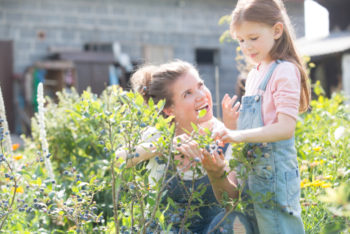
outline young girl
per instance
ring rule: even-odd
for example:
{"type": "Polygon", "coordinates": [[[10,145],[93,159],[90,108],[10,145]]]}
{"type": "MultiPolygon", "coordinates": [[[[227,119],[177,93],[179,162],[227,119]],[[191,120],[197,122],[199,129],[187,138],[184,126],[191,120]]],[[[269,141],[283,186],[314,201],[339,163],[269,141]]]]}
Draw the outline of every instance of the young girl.
{"type": "MultiPolygon", "coordinates": [[[[242,99],[238,120],[238,130],[223,128],[214,132],[212,137],[219,137],[225,142],[247,142],[251,148],[260,147],[263,155],[255,155],[253,151],[248,151],[249,156],[258,158],[248,178],[248,188],[253,196],[253,202],[254,208],[253,217],[257,222],[259,232],[271,234],[276,233],[304,233],[303,223],[301,219],[301,210],[299,202],[300,196],[300,182],[296,151],[294,144],[294,133],[298,112],[303,112],[308,109],[310,97],[308,78],[295,48],[289,19],[284,6],[281,0],[239,0],[232,14],[230,29],[232,37],[238,40],[243,53],[250,61],[256,64],[255,68],[250,71],[247,78],[245,95],[242,99]],[[272,194],[267,202],[258,195],[272,194]]],[[[223,109],[225,115],[232,115],[235,110],[230,105],[223,109]]]]}

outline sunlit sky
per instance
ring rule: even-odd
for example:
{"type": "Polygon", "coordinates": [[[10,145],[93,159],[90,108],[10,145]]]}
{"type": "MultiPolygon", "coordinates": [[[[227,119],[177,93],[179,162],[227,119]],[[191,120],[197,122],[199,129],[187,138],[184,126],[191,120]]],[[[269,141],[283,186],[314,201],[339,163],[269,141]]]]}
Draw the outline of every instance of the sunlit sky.
{"type": "Polygon", "coordinates": [[[308,39],[314,39],[324,37],[328,35],[329,33],[329,14],[327,9],[316,2],[312,0],[307,0],[304,2],[305,6],[305,37],[308,39]]]}

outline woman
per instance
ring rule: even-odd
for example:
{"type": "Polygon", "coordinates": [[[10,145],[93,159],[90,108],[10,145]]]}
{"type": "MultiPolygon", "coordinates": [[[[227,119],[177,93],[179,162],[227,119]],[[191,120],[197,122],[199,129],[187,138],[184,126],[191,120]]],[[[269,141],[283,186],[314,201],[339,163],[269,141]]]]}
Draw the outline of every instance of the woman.
{"type": "MultiPolygon", "coordinates": [[[[197,71],[191,64],[179,60],[158,66],[145,66],[136,71],[131,79],[133,89],[142,94],[147,104],[151,97],[156,104],[159,100],[166,99],[163,114],[167,116],[173,116],[176,127],[175,132],[175,147],[181,154],[173,156],[179,162],[171,168],[177,175],[171,174],[166,178],[171,179],[167,187],[167,196],[173,200],[180,209],[188,204],[190,197],[189,188],[194,186],[194,191],[199,191],[206,185],[206,189],[199,199],[193,200],[191,204],[199,214],[189,217],[189,225],[186,232],[197,233],[207,233],[217,225],[216,232],[234,233],[234,230],[238,230],[242,233],[252,233],[252,228],[243,214],[233,212],[226,217],[225,221],[218,225],[225,213],[216,201],[215,197],[220,200],[224,190],[233,198],[237,196],[235,190],[237,182],[234,172],[230,172],[226,178],[222,176],[227,169],[224,160],[224,155],[216,152],[212,154],[203,149],[199,149],[198,144],[185,133],[193,131],[191,123],[212,129],[223,124],[213,117],[213,106],[211,93],[204,84],[197,71]],[[191,169],[196,166],[205,169],[202,175],[194,175],[191,169]],[[199,112],[204,109],[206,110],[205,116],[199,117],[199,112]]],[[[150,171],[150,181],[157,180],[163,175],[165,165],[157,163],[158,157],[162,157],[152,144],[143,143],[135,149],[139,156],[128,161],[128,166],[132,166],[142,161],[149,160],[147,167],[150,171]]],[[[184,214],[180,210],[179,219],[171,221],[175,233],[179,232],[184,214]]],[[[144,138],[151,141],[158,137],[156,130],[151,128],[144,138]]],[[[117,156],[125,158],[127,153],[123,150],[118,150],[117,156]]],[[[167,215],[172,216],[173,209],[169,209],[167,215]]],[[[229,148],[226,152],[227,157],[231,157],[229,148]]]]}

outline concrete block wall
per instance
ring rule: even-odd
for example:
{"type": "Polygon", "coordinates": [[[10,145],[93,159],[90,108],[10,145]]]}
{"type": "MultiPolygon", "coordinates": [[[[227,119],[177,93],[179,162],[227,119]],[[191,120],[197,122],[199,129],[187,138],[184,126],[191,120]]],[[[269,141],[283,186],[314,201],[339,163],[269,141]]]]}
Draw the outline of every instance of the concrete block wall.
{"type": "MultiPolygon", "coordinates": [[[[195,48],[202,48],[216,49],[219,51],[220,89],[221,98],[227,92],[233,95],[237,74],[235,66],[235,46],[231,43],[219,43],[219,37],[229,26],[219,26],[218,22],[221,16],[229,14],[235,6],[236,0],[102,0],[96,1],[90,0],[0,0],[0,40],[14,40],[14,69],[16,73],[21,73],[34,62],[47,56],[48,47],[65,47],[81,49],[86,42],[111,42],[116,41],[120,42],[123,51],[131,56],[132,60],[142,61],[144,45],[153,45],[172,46],[174,58],[180,58],[195,64],[195,48]],[[40,39],[38,35],[42,31],[45,35],[45,39],[40,39]]],[[[298,3],[289,3],[293,16],[299,27],[303,21],[303,7],[298,3]]],[[[213,92],[215,87],[209,87],[213,92]]]]}

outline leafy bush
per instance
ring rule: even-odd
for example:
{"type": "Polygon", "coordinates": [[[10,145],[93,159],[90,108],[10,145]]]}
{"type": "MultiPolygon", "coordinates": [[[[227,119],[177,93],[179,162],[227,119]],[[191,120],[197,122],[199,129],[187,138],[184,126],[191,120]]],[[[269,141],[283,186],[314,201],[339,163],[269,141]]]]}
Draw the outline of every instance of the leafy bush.
{"type": "MultiPolygon", "coordinates": [[[[32,121],[32,138],[25,138],[25,148],[14,147],[11,153],[5,143],[6,133],[2,131],[1,144],[2,153],[0,167],[1,177],[0,223],[1,229],[10,232],[89,232],[124,232],[128,230],[139,232],[169,230],[174,222],[181,222],[184,230],[188,225],[187,218],[197,213],[189,201],[186,210],[180,210],[170,198],[163,204],[165,187],[169,178],[163,178],[155,186],[150,186],[145,162],[136,167],[126,168],[123,160],[115,157],[114,153],[116,149],[121,147],[128,151],[128,160],[138,156],[135,152],[135,147],[143,141],[142,136],[147,126],[153,126],[164,136],[152,143],[166,155],[171,156],[174,152],[171,144],[174,134],[174,126],[169,127],[170,119],[164,118],[158,114],[164,102],[154,105],[151,101],[147,108],[140,95],[124,91],[114,86],[106,89],[100,98],[86,90],[80,97],[75,91],[58,93],[59,100],[57,104],[48,100],[46,107],[45,120],[49,149],[56,177],[56,181],[49,177],[43,158],[46,154],[41,149],[42,142],[38,121],[38,114],[32,121]],[[168,209],[188,214],[184,220],[171,219],[169,224],[167,214],[168,209]]],[[[350,169],[348,148],[350,144],[350,110],[342,94],[336,94],[330,99],[323,96],[321,87],[316,83],[314,90],[318,97],[311,103],[312,111],[305,113],[297,123],[296,140],[302,183],[301,201],[304,224],[307,233],[324,233],[349,231],[349,185],[350,169]]],[[[192,136],[203,147],[207,147],[214,143],[209,137],[210,131],[205,136],[197,134],[192,136]]],[[[234,154],[240,162],[249,166],[250,164],[240,151],[245,150],[243,145],[237,145],[234,154]]],[[[244,204],[239,201],[226,201],[234,204],[233,209],[244,209],[244,204]]],[[[167,171],[171,163],[176,165],[176,161],[166,160],[166,156],[160,163],[165,163],[167,171]]],[[[196,199],[203,190],[193,192],[192,198],[196,199]]],[[[237,161],[230,161],[231,168],[237,167],[237,161]]],[[[193,171],[201,173],[194,165],[193,171]]],[[[239,171],[239,175],[244,176],[245,171],[239,171]]]]}
{"type": "Polygon", "coordinates": [[[334,94],[330,100],[323,95],[323,91],[318,82],[314,85],[314,91],[318,98],[311,102],[311,111],[303,115],[301,120],[297,123],[296,138],[296,144],[301,174],[301,186],[302,188],[301,199],[303,219],[307,233],[317,233],[321,232],[329,233],[334,226],[345,228],[349,228],[349,221],[348,217],[343,217],[331,212],[328,208],[328,204],[320,200],[320,197],[324,195],[327,188],[338,188],[342,183],[349,184],[350,172],[349,156],[350,136],[350,109],[344,96],[340,94],[334,94]]]}

